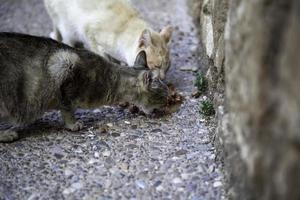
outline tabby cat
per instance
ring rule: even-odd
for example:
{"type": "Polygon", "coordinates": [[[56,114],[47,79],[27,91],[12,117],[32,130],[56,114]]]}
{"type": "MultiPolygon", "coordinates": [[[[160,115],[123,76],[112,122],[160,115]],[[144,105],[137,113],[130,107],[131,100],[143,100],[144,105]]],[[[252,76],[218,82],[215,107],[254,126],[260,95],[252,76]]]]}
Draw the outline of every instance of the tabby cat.
{"type": "Polygon", "coordinates": [[[57,109],[61,110],[65,123],[66,127],[74,132],[80,130],[83,126],[82,122],[78,121],[76,122],[73,114],[76,108],[94,108],[103,105],[111,105],[123,102],[131,102],[140,107],[147,113],[156,108],[160,109],[166,104],[168,96],[168,88],[160,79],[154,78],[152,72],[148,70],[140,70],[147,68],[146,55],[144,51],[140,52],[137,57],[133,68],[128,69],[117,64],[111,62],[98,55],[86,50],[75,49],[51,39],[14,33],[0,33],[0,115],[1,121],[6,121],[14,125],[10,130],[0,130],[0,142],[7,142],[12,141],[18,138],[18,128],[33,122],[49,109],[57,109]]]}

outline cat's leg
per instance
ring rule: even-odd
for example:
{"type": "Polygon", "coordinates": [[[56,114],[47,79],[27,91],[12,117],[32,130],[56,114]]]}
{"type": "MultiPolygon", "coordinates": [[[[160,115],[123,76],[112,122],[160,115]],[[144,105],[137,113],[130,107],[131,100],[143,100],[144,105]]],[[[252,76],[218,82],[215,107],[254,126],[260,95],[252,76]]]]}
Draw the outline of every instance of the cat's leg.
{"type": "Polygon", "coordinates": [[[51,32],[49,36],[51,36],[49,37],[60,42],[62,41],[62,36],[59,30],[56,26],[54,26],[53,31],[54,32],[51,32]]]}
{"type": "Polygon", "coordinates": [[[80,47],[84,45],[80,45],[80,43],[82,43],[77,36],[76,32],[69,31],[69,30],[65,28],[61,28],[60,31],[62,38],[62,42],[70,46],[75,48],[78,47],[78,43],[80,47]]]}
{"type": "Polygon", "coordinates": [[[0,143],[5,143],[12,142],[18,139],[19,138],[19,134],[17,132],[14,128],[9,128],[11,129],[4,130],[0,130],[0,143]]]}
{"type": "Polygon", "coordinates": [[[4,112],[8,110],[6,109],[8,108],[4,107],[4,103],[2,108],[0,108],[0,122],[4,122],[6,125],[11,124],[15,124],[15,126],[11,127],[7,129],[0,130],[0,143],[5,143],[12,142],[18,139],[19,137],[19,135],[17,131],[18,130],[16,125],[13,119],[10,118],[8,112],[4,112]]]}
{"type": "Polygon", "coordinates": [[[84,123],[83,122],[79,120],[80,121],[76,121],[75,117],[74,116],[74,111],[76,110],[72,109],[62,109],[61,112],[65,125],[65,129],[66,128],[70,130],[76,132],[74,131],[78,131],[82,129],[83,129],[84,125],[84,123]]]}
{"type": "Polygon", "coordinates": [[[74,47],[77,40],[75,39],[74,38],[75,33],[70,33],[67,28],[63,25],[54,24],[53,26],[53,30],[50,34],[49,37],[57,41],[62,42],[71,46],[74,47]]]}
{"type": "Polygon", "coordinates": [[[83,43],[76,39],[72,37],[68,36],[63,36],[62,42],[72,47],[77,48],[82,48],[84,47],[83,43]]]}

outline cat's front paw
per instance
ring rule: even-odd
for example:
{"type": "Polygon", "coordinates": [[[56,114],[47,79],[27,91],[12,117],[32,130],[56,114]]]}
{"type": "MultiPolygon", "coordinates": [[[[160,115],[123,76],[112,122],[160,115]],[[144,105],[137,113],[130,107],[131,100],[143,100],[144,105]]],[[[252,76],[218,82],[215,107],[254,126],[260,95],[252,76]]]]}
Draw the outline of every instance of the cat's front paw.
{"type": "Polygon", "coordinates": [[[79,131],[83,129],[84,125],[85,124],[81,121],[78,121],[73,124],[66,124],[65,127],[66,128],[72,131],[73,132],[79,131]]]}
{"type": "Polygon", "coordinates": [[[8,130],[4,130],[0,131],[0,143],[5,143],[12,142],[18,139],[19,137],[18,133],[10,129],[8,130]]]}

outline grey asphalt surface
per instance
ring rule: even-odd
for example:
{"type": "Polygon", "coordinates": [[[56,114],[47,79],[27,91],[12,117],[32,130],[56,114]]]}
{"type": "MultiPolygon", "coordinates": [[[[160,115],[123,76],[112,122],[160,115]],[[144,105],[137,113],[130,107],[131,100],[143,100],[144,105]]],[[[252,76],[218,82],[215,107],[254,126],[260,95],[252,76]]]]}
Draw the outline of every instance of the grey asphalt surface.
{"type": "MultiPolygon", "coordinates": [[[[140,0],[135,0],[135,5],[144,17],[155,29],[159,29],[168,24],[174,25],[175,29],[171,46],[172,52],[172,67],[167,77],[168,82],[172,82],[186,99],[176,113],[158,118],[148,118],[144,116],[132,114],[119,107],[104,107],[93,110],[79,110],[75,116],[88,123],[83,131],[76,133],[71,133],[62,129],[60,116],[59,112],[50,112],[25,132],[22,139],[10,144],[0,144],[0,200],[47,199],[179,199],[205,200],[210,199],[225,199],[224,184],[222,169],[222,163],[217,162],[215,150],[209,138],[210,127],[206,125],[206,121],[199,113],[199,99],[192,99],[191,94],[194,89],[194,74],[190,72],[183,72],[178,69],[183,66],[199,66],[197,51],[198,43],[196,32],[186,5],[186,1],[180,0],[156,0],[152,1],[140,0]],[[108,130],[103,134],[100,129],[105,126],[108,130]]],[[[52,26],[43,4],[43,0],[0,0],[0,31],[11,31],[43,36],[49,35],[52,26]]]]}

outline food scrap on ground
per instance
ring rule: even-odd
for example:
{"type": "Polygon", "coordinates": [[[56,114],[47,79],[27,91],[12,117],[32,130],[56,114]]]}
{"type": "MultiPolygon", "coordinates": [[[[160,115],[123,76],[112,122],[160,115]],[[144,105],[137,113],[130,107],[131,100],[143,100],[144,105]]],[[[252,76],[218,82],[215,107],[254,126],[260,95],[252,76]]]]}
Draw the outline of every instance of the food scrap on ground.
{"type": "Polygon", "coordinates": [[[170,94],[168,99],[167,106],[168,107],[170,107],[175,105],[180,104],[183,102],[184,98],[182,95],[180,95],[173,84],[169,83],[168,86],[170,94]]]}
{"type": "MultiPolygon", "coordinates": [[[[171,113],[176,111],[179,105],[183,102],[184,98],[176,89],[174,85],[172,83],[168,83],[167,85],[169,89],[169,96],[167,100],[167,104],[165,109],[161,110],[155,109],[151,114],[151,116],[158,117],[171,113]]],[[[119,104],[120,107],[124,109],[128,109],[130,113],[135,114],[145,115],[145,113],[136,106],[127,102],[128,103],[125,103],[119,104]]]]}

